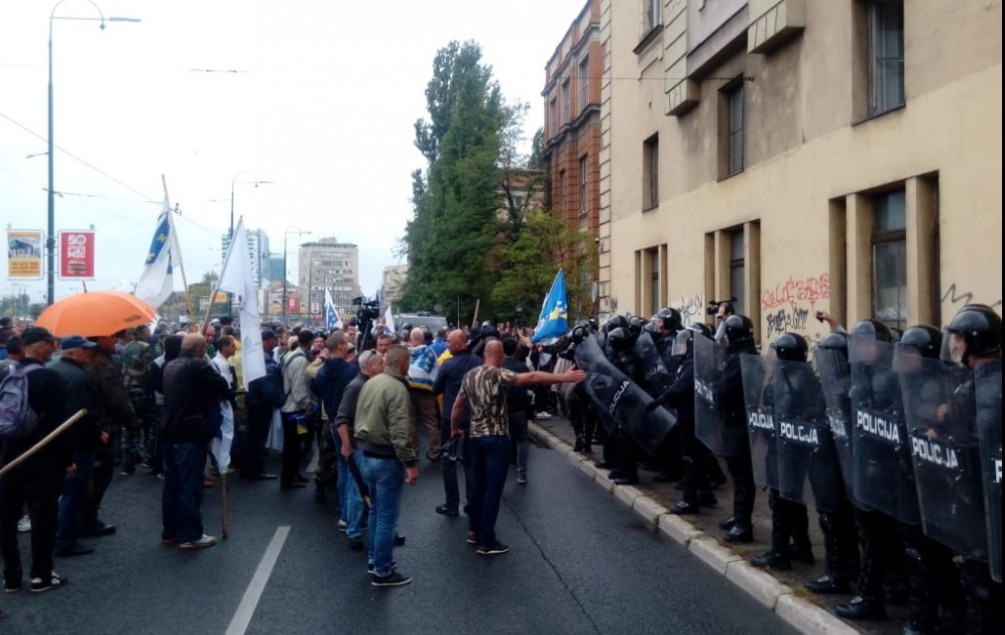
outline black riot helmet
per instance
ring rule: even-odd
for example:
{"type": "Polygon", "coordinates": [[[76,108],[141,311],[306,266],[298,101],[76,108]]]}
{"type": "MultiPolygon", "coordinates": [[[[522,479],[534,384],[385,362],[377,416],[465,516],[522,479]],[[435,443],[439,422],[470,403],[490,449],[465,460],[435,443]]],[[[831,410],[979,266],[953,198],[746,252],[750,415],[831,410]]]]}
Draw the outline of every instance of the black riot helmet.
{"type": "Polygon", "coordinates": [[[884,342],[892,342],[892,335],[888,326],[882,322],[874,319],[865,319],[856,323],[851,332],[852,336],[884,342]]]}
{"type": "Polygon", "coordinates": [[[746,315],[729,315],[724,322],[724,333],[730,343],[735,343],[752,339],[753,337],[753,323],[746,315]]]}
{"type": "Polygon", "coordinates": [[[938,358],[940,354],[942,341],[942,334],[937,328],[927,325],[919,325],[906,329],[903,333],[900,339],[898,346],[904,348],[914,348],[922,357],[931,358],[938,358]]]}
{"type": "Polygon", "coordinates": [[[628,327],[630,332],[633,337],[637,337],[641,333],[642,329],[645,324],[645,319],[637,316],[634,316],[628,320],[628,327]]]}
{"type": "Polygon", "coordinates": [[[658,318],[654,317],[655,318],[646,321],[642,328],[642,330],[650,334],[655,339],[659,334],[658,322],[658,318]]]}
{"type": "Polygon", "coordinates": [[[694,348],[694,338],[699,336],[696,330],[688,328],[680,330],[675,337],[671,354],[674,357],[685,357],[693,352],[694,348]]]}
{"type": "Polygon", "coordinates": [[[631,335],[628,329],[624,327],[618,327],[608,332],[608,343],[616,353],[626,350],[630,345],[631,341],[631,335]]]}
{"type": "Polygon", "coordinates": [[[777,356],[780,360],[805,362],[807,360],[808,346],[806,339],[798,334],[790,332],[784,332],[775,339],[771,346],[777,356]]]}
{"type": "Polygon", "coordinates": [[[848,333],[840,331],[833,331],[824,336],[817,344],[815,348],[819,350],[836,351],[840,353],[846,360],[848,356],[848,333]]]}
{"type": "Polygon", "coordinates": [[[405,334],[406,335],[410,334],[410,333],[413,328],[412,324],[408,322],[406,322],[402,324],[401,328],[401,332],[405,334]]]}
{"type": "Polygon", "coordinates": [[[714,334],[711,328],[706,324],[702,322],[694,322],[687,326],[686,330],[690,330],[702,335],[710,339],[714,339],[714,334]]]}
{"type": "Polygon", "coordinates": [[[589,330],[588,326],[580,325],[572,329],[571,333],[570,338],[573,343],[577,345],[581,343],[589,334],[589,330]]]}
{"type": "Polygon", "coordinates": [[[949,335],[947,339],[948,350],[945,351],[944,360],[948,356],[964,363],[968,362],[970,355],[987,355],[1000,354],[1002,347],[1002,318],[987,305],[977,304],[969,304],[960,309],[954,317],[946,330],[949,335]]]}
{"type": "Polygon", "coordinates": [[[667,307],[660,310],[656,316],[660,321],[660,326],[665,330],[675,333],[682,329],[682,320],[680,312],[676,309],[667,307]]]}
{"type": "Polygon", "coordinates": [[[608,320],[606,324],[608,333],[612,331],[617,328],[626,328],[629,326],[627,318],[622,315],[615,315],[608,320]]]}

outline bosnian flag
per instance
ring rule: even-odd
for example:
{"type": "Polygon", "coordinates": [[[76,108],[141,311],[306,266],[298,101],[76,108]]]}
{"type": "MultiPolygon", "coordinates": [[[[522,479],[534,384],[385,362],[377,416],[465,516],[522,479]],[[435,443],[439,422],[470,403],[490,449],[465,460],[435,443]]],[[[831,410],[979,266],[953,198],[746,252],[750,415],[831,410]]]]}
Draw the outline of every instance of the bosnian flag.
{"type": "Polygon", "coordinates": [[[161,213],[158,217],[156,230],[145,260],[143,272],[133,294],[157,309],[169,298],[173,290],[173,269],[182,265],[181,256],[177,233],[173,224],[172,212],[165,181],[164,186],[164,199],[161,213]]]}
{"type": "Polygon", "coordinates": [[[330,291],[326,288],[325,291],[325,310],[326,328],[329,332],[343,328],[342,320],[339,316],[333,301],[330,291]]]}
{"type": "Polygon", "coordinates": [[[532,343],[536,343],[544,339],[561,337],[568,331],[568,312],[564,271],[560,269],[549,292],[545,297],[538,323],[532,338],[532,343]]]}

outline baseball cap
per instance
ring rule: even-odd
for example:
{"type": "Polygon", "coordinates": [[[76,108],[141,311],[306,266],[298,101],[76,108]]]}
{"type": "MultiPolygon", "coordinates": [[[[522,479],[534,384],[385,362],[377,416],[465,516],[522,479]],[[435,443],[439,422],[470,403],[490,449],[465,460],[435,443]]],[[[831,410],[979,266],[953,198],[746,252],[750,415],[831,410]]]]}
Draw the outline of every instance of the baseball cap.
{"type": "Polygon", "coordinates": [[[63,337],[60,344],[61,350],[69,350],[77,348],[93,348],[97,346],[97,344],[87,339],[80,335],[75,334],[63,337]]]}
{"type": "Polygon", "coordinates": [[[40,327],[33,327],[26,329],[22,335],[23,346],[29,346],[39,342],[48,341],[56,341],[56,339],[51,332],[44,328],[40,327]]]}

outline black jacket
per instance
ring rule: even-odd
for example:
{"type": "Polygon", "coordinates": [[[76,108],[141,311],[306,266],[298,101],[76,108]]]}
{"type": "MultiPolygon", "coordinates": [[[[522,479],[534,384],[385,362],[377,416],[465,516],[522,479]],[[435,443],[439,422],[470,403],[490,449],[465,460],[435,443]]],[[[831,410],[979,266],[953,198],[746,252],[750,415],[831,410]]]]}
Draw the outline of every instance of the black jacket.
{"type": "MultiPolygon", "coordinates": [[[[465,349],[444,362],[438,371],[434,385],[434,394],[443,395],[442,419],[446,422],[450,422],[453,405],[459,392],[465,374],[470,370],[483,364],[484,360],[465,349]]],[[[469,419],[468,406],[465,407],[464,426],[465,428],[469,419]]]]}
{"type": "Polygon", "coordinates": [[[74,451],[85,452],[93,452],[97,447],[100,437],[100,430],[95,414],[95,394],[93,385],[90,381],[84,368],[77,362],[66,358],[62,359],[50,368],[62,378],[65,389],[65,405],[67,412],[71,414],[81,409],[86,409],[89,413],[75,424],[67,434],[72,443],[74,451]]]}
{"type": "Polygon", "coordinates": [[[191,357],[180,357],[166,364],[163,374],[164,409],[161,438],[165,443],[206,443],[216,434],[221,421],[218,416],[220,401],[229,397],[229,387],[227,381],[204,359],[195,359],[191,357]]]}
{"type": "MultiPolygon", "coordinates": [[[[5,465],[28,449],[55,429],[73,413],[67,413],[64,381],[54,370],[42,367],[28,372],[28,402],[39,417],[39,421],[30,435],[23,439],[4,442],[0,455],[0,464],[5,465]]],[[[73,443],[66,434],[62,434],[23,464],[21,468],[27,473],[49,472],[52,468],[62,469],[72,463],[73,443]]],[[[18,363],[22,366],[41,363],[27,358],[18,363]]]]}

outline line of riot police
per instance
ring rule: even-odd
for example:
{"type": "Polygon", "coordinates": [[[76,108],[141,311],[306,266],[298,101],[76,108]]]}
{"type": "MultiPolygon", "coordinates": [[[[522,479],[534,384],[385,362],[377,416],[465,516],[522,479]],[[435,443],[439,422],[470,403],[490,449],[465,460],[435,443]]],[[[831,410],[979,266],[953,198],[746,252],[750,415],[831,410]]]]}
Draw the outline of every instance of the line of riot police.
{"type": "Polygon", "coordinates": [[[727,543],[753,541],[752,513],[757,486],[768,488],[772,520],[771,549],[751,559],[754,565],[789,570],[793,559],[811,563],[807,506],[815,506],[824,538],[825,573],[805,586],[817,594],[848,593],[857,577],[856,596],[835,609],[845,619],[884,619],[887,597],[907,594],[908,620],[904,633],[1001,632],[1001,319],[989,306],[969,305],[960,310],[943,333],[931,326],[915,326],[899,334],[877,320],[860,320],[849,333],[838,327],[817,344],[810,363],[806,339],[795,333],[781,333],[764,357],[755,350],[752,322],[744,315],[729,315],[720,322],[716,341],[703,323],[682,328],[677,312],[666,308],[650,321],[614,316],[595,337],[585,325],[572,330],[568,352],[589,376],[569,403],[579,449],[590,449],[586,427],[592,410],[606,433],[602,467],[612,467],[615,483],[636,483],[638,459],[646,455],[669,473],[680,467],[682,498],[670,511],[687,515],[716,504],[712,486],[722,478],[715,456],[724,458],[734,483],[733,514],[721,522],[727,543]]]}

